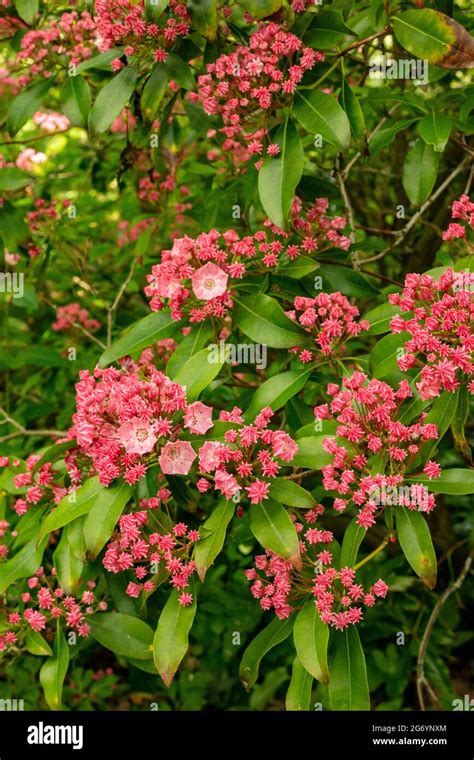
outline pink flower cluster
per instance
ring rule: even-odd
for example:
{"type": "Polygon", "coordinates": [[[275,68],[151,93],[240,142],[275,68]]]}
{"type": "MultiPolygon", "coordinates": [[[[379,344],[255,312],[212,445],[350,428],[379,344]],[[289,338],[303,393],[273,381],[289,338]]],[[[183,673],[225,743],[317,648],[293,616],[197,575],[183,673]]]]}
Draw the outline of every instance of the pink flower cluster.
{"type": "Polygon", "coordinates": [[[47,112],[38,111],[33,116],[33,120],[36,125],[40,127],[41,130],[47,133],[51,133],[59,131],[66,131],[70,125],[69,119],[64,115],[53,111],[47,112]]]}
{"type": "MultiPolygon", "coordinates": [[[[178,0],[170,0],[166,9],[156,21],[147,19],[144,0],[96,0],[95,6],[97,27],[97,33],[100,40],[99,47],[102,51],[118,47],[123,48],[124,55],[137,57],[162,62],[166,61],[168,49],[181,38],[187,36],[190,30],[190,22],[185,3],[178,0]]],[[[119,57],[113,61],[112,66],[116,72],[124,65],[119,57]]]]}
{"type": "Polygon", "coordinates": [[[336,352],[338,348],[342,348],[345,341],[356,336],[362,331],[368,329],[369,324],[365,319],[357,323],[356,318],[360,315],[357,307],[351,305],[348,299],[339,292],[329,294],[321,293],[314,298],[297,296],[294,300],[294,309],[286,312],[287,316],[301,324],[311,335],[317,345],[316,356],[312,350],[295,347],[289,350],[299,354],[300,359],[304,364],[316,360],[319,351],[328,356],[336,352]]]}
{"type": "MultiPolygon", "coordinates": [[[[21,497],[17,498],[13,505],[14,512],[20,516],[26,513],[32,505],[38,505],[43,499],[50,503],[58,503],[67,493],[67,489],[63,487],[60,473],[54,470],[51,462],[47,462],[39,467],[36,472],[33,472],[37,462],[41,459],[40,455],[32,454],[25,460],[25,469],[13,475],[13,484],[16,489],[23,489],[21,497]]],[[[9,467],[14,471],[23,466],[20,460],[13,459],[10,463],[9,457],[0,457],[0,467],[9,467]]]]}
{"type": "Polygon", "coordinates": [[[190,442],[178,440],[179,433],[185,428],[192,433],[202,434],[213,426],[211,408],[199,402],[188,405],[184,388],[171,380],[151,364],[137,364],[129,360],[120,369],[110,368],[102,370],[97,367],[92,375],[87,371],[82,371],[76,387],[76,412],[73,417],[73,426],[69,432],[69,437],[77,440],[78,452],[90,458],[101,482],[108,485],[122,473],[128,484],[133,484],[145,475],[149,463],[158,461],[163,474],[187,474],[196,456],[190,442]]]}
{"type": "Polygon", "coordinates": [[[132,569],[136,579],[128,584],[126,593],[135,599],[143,592],[149,594],[155,590],[164,572],[172,587],[180,591],[179,602],[182,606],[189,606],[194,599],[190,589],[191,579],[197,567],[191,557],[194,546],[200,537],[199,530],[190,530],[184,522],[173,524],[159,509],[160,503],[168,498],[169,494],[164,488],[157,495],[147,500],[141,500],[143,510],[121,516],[119,523],[119,529],[107,546],[103,562],[107,571],[117,573],[132,569]]]}
{"type": "Polygon", "coordinates": [[[268,219],[264,223],[264,228],[251,235],[240,237],[236,231],[229,230],[222,234],[213,229],[194,238],[187,237],[176,239],[172,248],[162,251],[160,263],[153,266],[151,274],[147,275],[145,293],[150,299],[151,311],[157,311],[170,307],[172,319],[179,320],[188,314],[190,323],[200,322],[210,317],[224,319],[232,305],[232,289],[242,277],[261,273],[277,267],[282,263],[294,260],[301,254],[313,254],[323,242],[346,249],[350,241],[338,232],[346,223],[343,217],[330,218],[327,214],[328,200],[320,197],[305,213],[301,202],[296,198],[292,210],[292,220],[298,235],[292,237],[277,228],[268,219]]]}
{"type": "Polygon", "coordinates": [[[460,220],[460,222],[456,222],[450,223],[447,230],[443,232],[442,238],[446,241],[462,239],[468,246],[471,253],[474,249],[466,240],[467,232],[474,229],[474,204],[467,195],[463,194],[458,200],[454,201],[452,208],[452,218],[460,220]]]}
{"type": "Polygon", "coordinates": [[[282,465],[276,460],[287,463],[293,460],[298,450],[296,442],[283,430],[272,430],[268,428],[273,412],[270,407],[265,407],[250,426],[244,423],[241,409],[236,407],[230,412],[221,412],[219,420],[233,423],[234,427],[226,431],[224,435],[225,442],[213,441],[205,442],[199,450],[199,469],[205,476],[198,481],[197,487],[200,492],[207,492],[213,481],[214,488],[229,499],[244,491],[251,504],[258,504],[268,497],[270,486],[269,480],[276,477],[282,465]]]}
{"type": "MultiPolygon", "coordinates": [[[[424,441],[438,439],[437,425],[424,423],[424,413],[415,424],[405,425],[396,419],[401,403],[412,395],[408,382],[403,380],[395,392],[387,383],[376,379],[368,380],[364,373],[356,372],[343,379],[342,387],[333,383],[328,385],[327,392],[332,398],[332,402],[314,408],[316,419],[335,419],[337,423],[336,438],[325,438],[323,442],[324,449],[333,456],[333,463],[322,468],[324,489],[338,493],[333,505],[337,512],[342,512],[353,502],[359,510],[357,518],[357,523],[367,529],[375,523],[377,512],[383,510],[386,503],[397,504],[422,511],[429,512],[435,507],[435,499],[424,486],[403,486],[406,474],[411,472],[412,464],[424,441]],[[373,474],[373,458],[378,455],[387,457],[386,466],[377,466],[389,474],[373,474]],[[388,490],[391,498],[387,500],[384,495],[388,490]]],[[[431,478],[440,476],[440,467],[435,463],[429,462],[423,471],[431,478]]]]}
{"type": "Polygon", "coordinates": [[[403,292],[388,295],[390,303],[399,306],[402,312],[412,312],[407,320],[399,314],[391,320],[390,328],[393,333],[407,332],[412,336],[404,345],[405,353],[397,362],[401,370],[406,371],[420,363],[417,357],[421,355],[424,361],[421,371],[421,379],[416,385],[422,399],[427,400],[438,396],[442,390],[453,392],[463,382],[469,381],[469,392],[474,393],[474,383],[471,379],[474,372],[473,356],[474,346],[473,324],[474,318],[474,274],[468,271],[456,272],[450,268],[445,271],[437,281],[429,275],[410,274],[406,275],[403,292]]]}
{"type": "Polygon", "coordinates": [[[43,28],[28,30],[21,40],[21,49],[18,54],[18,59],[28,65],[28,74],[33,75],[40,75],[47,78],[52,76],[57,67],[64,68],[60,57],[65,56],[70,64],[77,64],[91,57],[95,49],[96,25],[94,20],[86,10],[80,13],[72,11],[63,13],[59,19],[50,19],[43,28]]]}
{"type": "Polygon", "coordinates": [[[292,563],[281,558],[269,551],[255,557],[255,567],[246,571],[247,580],[252,581],[251,594],[258,599],[262,610],[273,609],[278,618],[284,619],[301,606],[310,593],[313,597],[316,607],[323,622],[340,630],[361,621],[363,616],[362,604],[368,607],[373,606],[377,597],[386,597],[388,585],[380,579],[367,591],[356,581],[355,570],[348,567],[338,570],[332,565],[333,553],[324,546],[330,544],[333,539],[333,533],[315,526],[317,520],[325,511],[323,505],[318,505],[304,515],[304,522],[293,517],[296,529],[300,537],[300,547],[302,558],[302,567],[297,569],[292,563]]]}
{"type": "Polygon", "coordinates": [[[274,22],[261,24],[251,36],[248,45],[238,45],[233,53],[220,55],[215,62],[207,65],[207,73],[198,77],[198,94],[190,97],[201,102],[206,113],[219,115],[225,125],[218,130],[225,138],[221,149],[226,152],[232,151],[242,145],[246,148],[241,158],[260,156],[266,151],[269,155],[278,155],[278,145],[269,143],[268,134],[269,116],[272,110],[290,104],[293,95],[305,72],[309,70],[319,61],[325,60],[323,54],[305,46],[299,38],[274,22]]]}
{"type": "Polygon", "coordinates": [[[93,590],[96,585],[94,581],[88,581],[86,590],[82,593],[80,599],[66,593],[57,582],[55,568],[51,572],[51,576],[47,577],[41,566],[33,576],[29,578],[26,585],[27,589],[19,595],[16,610],[7,612],[6,617],[9,629],[0,633],[0,651],[7,649],[18,651],[23,644],[24,638],[28,630],[49,633],[49,626],[55,626],[57,619],[61,621],[65,628],[73,630],[81,637],[87,637],[90,632],[90,626],[86,620],[86,616],[99,610],[103,611],[107,609],[107,603],[103,601],[98,601],[93,590]]]}
{"type": "Polygon", "coordinates": [[[88,310],[81,307],[79,303],[72,303],[65,306],[59,307],[56,312],[56,320],[52,325],[52,329],[56,331],[66,331],[73,327],[79,325],[91,332],[100,329],[100,323],[95,319],[90,318],[88,310]]]}

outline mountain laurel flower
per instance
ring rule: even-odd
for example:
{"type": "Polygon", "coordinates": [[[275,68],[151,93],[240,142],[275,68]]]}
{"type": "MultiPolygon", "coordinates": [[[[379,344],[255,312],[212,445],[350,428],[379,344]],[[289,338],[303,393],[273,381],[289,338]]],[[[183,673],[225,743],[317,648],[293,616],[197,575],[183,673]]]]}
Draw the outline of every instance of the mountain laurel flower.
{"type": "Polygon", "coordinates": [[[183,441],[167,442],[162,449],[159,458],[159,463],[163,473],[173,475],[180,474],[184,475],[188,474],[192,464],[197,455],[189,442],[183,441]]]}
{"type": "Polygon", "coordinates": [[[187,428],[191,433],[200,434],[204,434],[213,427],[212,416],[212,407],[206,405],[198,401],[187,406],[184,416],[184,428],[187,428]]]}
{"type": "Polygon", "coordinates": [[[196,270],[193,274],[191,279],[194,295],[199,299],[207,301],[222,295],[226,292],[228,276],[221,268],[210,262],[196,270]]]}

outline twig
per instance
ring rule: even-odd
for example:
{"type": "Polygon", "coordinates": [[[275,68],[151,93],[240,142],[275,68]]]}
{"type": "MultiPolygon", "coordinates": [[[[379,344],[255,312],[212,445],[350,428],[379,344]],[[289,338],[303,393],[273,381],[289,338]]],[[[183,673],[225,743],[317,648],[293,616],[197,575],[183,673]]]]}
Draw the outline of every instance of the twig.
{"type": "Polygon", "coordinates": [[[442,608],[450,596],[461,587],[470,569],[474,555],[470,554],[467,558],[461,571],[457,579],[451,583],[439,598],[434,607],[428,620],[420,645],[417,661],[417,692],[419,704],[422,711],[426,710],[423,689],[425,688],[433,701],[439,705],[438,699],[427,679],[424,672],[425,659],[429,642],[434,625],[440,613],[442,608]]]}
{"type": "Polygon", "coordinates": [[[374,256],[364,260],[364,264],[378,260],[394,250],[406,237],[418,220],[433,203],[444,191],[458,174],[470,163],[470,158],[466,157],[451,173],[429,198],[424,202],[420,208],[411,218],[395,239],[392,244],[382,251],[374,256]]]}
{"type": "Polygon", "coordinates": [[[135,258],[133,261],[128,274],[121,286],[111,307],[108,307],[107,312],[107,347],[111,346],[112,334],[112,327],[113,315],[117,308],[129,284],[133,277],[139,259],[135,258]]]}
{"type": "MultiPolygon", "coordinates": [[[[356,244],[356,235],[355,231],[353,210],[342,173],[338,169],[336,172],[336,176],[344,203],[346,213],[350,229],[349,236],[352,245],[356,244]]],[[[354,269],[359,270],[360,268],[360,264],[357,250],[351,251],[351,258],[354,269]]]]}
{"type": "MultiPolygon", "coordinates": [[[[383,117],[378,123],[375,128],[371,131],[367,137],[367,143],[369,143],[371,138],[377,133],[388,120],[392,115],[398,107],[398,103],[389,110],[387,117],[383,117]]],[[[342,173],[344,181],[346,180],[351,170],[357,161],[364,155],[362,151],[358,151],[345,167],[342,173]]]]}
{"type": "Polygon", "coordinates": [[[7,412],[0,406],[0,413],[4,416],[4,421],[16,428],[16,432],[8,434],[0,438],[0,443],[3,443],[16,437],[25,436],[31,437],[34,436],[41,437],[52,436],[61,437],[67,435],[66,431],[51,430],[47,429],[41,430],[27,430],[25,427],[9,416],[7,412]]]}
{"type": "Polygon", "coordinates": [[[60,130],[53,132],[44,134],[30,138],[21,140],[12,140],[1,142],[0,141],[0,145],[25,144],[31,143],[39,141],[43,139],[47,139],[53,136],[63,134],[69,130],[60,130]]]}

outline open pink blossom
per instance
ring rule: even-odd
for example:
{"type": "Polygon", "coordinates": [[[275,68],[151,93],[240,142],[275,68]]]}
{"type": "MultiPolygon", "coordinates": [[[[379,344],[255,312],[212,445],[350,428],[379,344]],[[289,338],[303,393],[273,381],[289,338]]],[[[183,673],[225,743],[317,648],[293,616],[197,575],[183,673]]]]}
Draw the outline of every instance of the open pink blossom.
{"type": "Polygon", "coordinates": [[[184,415],[184,427],[189,429],[190,433],[203,434],[213,427],[212,416],[212,407],[206,405],[199,401],[197,401],[188,406],[184,415]]]}
{"type": "Polygon", "coordinates": [[[125,422],[119,427],[118,432],[119,438],[127,453],[130,454],[144,454],[150,452],[153,448],[156,442],[157,438],[153,431],[152,427],[148,422],[144,421],[137,417],[134,417],[130,420],[125,422]]]}
{"type": "Polygon", "coordinates": [[[160,454],[159,461],[160,466],[163,473],[171,475],[178,474],[187,475],[196,456],[197,456],[190,443],[183,441],[177,441],[173,443],[168,442],[163,448],[160,454]]]}
{"type": "Polygon", "coordinates": [[[222,269],[213,263],[209,262],[195,271],[191,278],[193,291],[196,297],[202,300],[208,301],[224,294],[227,288],[228,276],[222,269]]]}

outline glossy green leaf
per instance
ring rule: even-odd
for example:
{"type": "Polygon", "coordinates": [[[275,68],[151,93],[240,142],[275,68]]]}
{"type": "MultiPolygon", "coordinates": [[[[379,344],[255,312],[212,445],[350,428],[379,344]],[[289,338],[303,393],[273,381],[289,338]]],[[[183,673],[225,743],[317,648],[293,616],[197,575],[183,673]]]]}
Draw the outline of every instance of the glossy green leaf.
{"type": "MultiPolygon", "coordinates": [[[[84,559],[77,555],[70,540],[71,529],[74,525],[75,521],[64,527],[61,538],[54,552],[53,557],[54,565],[56,570],[59,585],[65,590],[67,594],[75,595],[84,566],[84,559]]],[[[80,517],[76,519],[80,523],[81,531],[83,527],[83,518],[80,517]]]]}
{"type": "Polygon", "coordinates": [[[137,353],[150,346],[154,343],[169,337],[179,329],[179,323],[173,321],[167,312],[155,312],[143,318],[129,327],[100,357],[99,362],[99,367],[105,367],[125,355],[137,353]]]}
{"type": "Polygon", "coordinates": [[[177,54],[169,52],[165,64],[168,74],[168,78],[177,82],[179,86],[187,90],[195,90],[195,82],[192,70],[187,62],[177,54]]]}
{"type": "Polygon", "coordinates": [[[87,550],[94,558],[99,553],[111,536],[115,526],[133,492],[133,488],[124,481],[112,484],[107,489],[107,499],[99,498],[88,513],[85,520],[84,527],[84,533],[87,550]]]}
{"type": "Polygon", "coordinates": [[[367,530],[357,523],[357,518],[353,518],[345,530],[341,548],[340,563],[341,568],[344,567],[352,567],[356,564],[359,548],[366,534],[367,530]]]}
{"type": "Polygon", "coordinates": [[[108,495],[108,489],[100,483],[98,477],[96,476],[89,479],[75,491],[63,497],[56,508],[46,517],[40,529],[39,538],[40,539],[47,534],[64,526],[81,516],[87,514],[92,508],[99,498],[105,506],[113,497],[108,495]]]}
{"type": "Polygon", "coordinates": [[[308,256],[300,255],[295,260],[284,262],[278,269],[278,275],[289,277],[295,279],[300,279],[311,273],[320,267],[319,263],[308,256]]]}
{"type": "Polygon", "coordinates": [[[288,116],[285,123],[281,126],[274,139],[275,143],[279,145],[280,151],[276,157],[269,156],[265,160],[258,174],[258,188],[261,203],[266,214],[276,226],[283,230],[287,229],[288,218],[295,194],[295,190],[302,176],[304,159],[303,149],[297,130],[288,116]]]}
{"type": "Polygon", "coordinates": [[[396,38],[400,45],[417,57],[441,68],[474,68],[474,39],[459,23],[449,16],[430,8],[403,11],[391,20],[396,38]]]}
{"type": "Polygon", "coordinates": [[[277,301],[266,295],[257,296],[245,296],[233,299],[235,304],[233,313],[235,324],[242,332],[253,340],[261,344],[276,348],[288,348],[295,345],[309,345],[309,336],[298,324],[286,316],[277,301]]]}
{"type": "Polygon", "coordinates": [[[299,660],[308,672],[319,681],[326,684],[329,680],[327,653],[329,637],[329,628],[327,624],[323,623],[317,610],[312,597],[297,614],[293,630],[294,643],[299,660]]]}
{"type": "Polygon", "coordinates": [[[9,586],[17,580],[23,578],[33,575],[40,566],[46,544],[46,540],[41,541],[38,545],[37,537],[25,544],[20,551],[5,562],[0,564],[0,594],[3,594],[9,586]]]}
{"type": "Polygon", "coordinates": [[[28,25],[32,25],[38,12],[39,6],[39,0],[14,0],[15,7],[20,18],[28,25]]]}
{"type": "Polygon", "coordinates": [[[186,388],[186,394],[188,401],[193,401],[197,399],[202,391],[214,380],[219,373],[224,363],[223,358],[217,350],[214,352],[206,348],[191,356],[175,375],[173,380],[186,388]]]}
{"type": "Polygon", "coordinates": [[[240,6],[252,16],[256,19],[261,19],[271,15],[280,9],[283,4],[283,0],[237,0],[237,4],[240,6]]]}
{"type": "Polygon", "coordinates": [[[259,504],[252,504],[250,508],[250,525],[252,532],[262,546],[266,549],[272,551],[279,556],[297,566],[301,564],[299,541],[297,532],[294,525],[285,509],[277,502],[267,498],[259,504]]]}
{"type": "Polygon", "coordinates": [[[170,686],[177,670],[188,649],[189,643],[189,632],[192,626],[196,610],[196,595],[193,593],[193,603],[189,606],[183,606],[179,604],[180,591],[174,588],[161,613],[153,641],[153,654],[155,666],[165,685],[170,686]]]}
{"type": "Polygon", "coordinates": [[[217,0],[188,0],[186,7],[192,21],[194,27],[205,37],[210,40],[214,39],[216,35],[217,25],[217,0]]]}
{"type": "Polygon", "coordinates": [[[315,435],[297,439],[298,448],[298,452],[291,462],[291,466],[296,467],[304,467],[310,469],[321,469],[332,462],[333,456],[324,450],[323,446],[323,442],[327,435],[315,435]]]}
{"type": "Polygon", "coordinates": [[[153,68],[149,77],[146,82],[142,92],[140,104],[143,115],[149,121],[153,121],[157,114],[160,105],[166,92],[169,78],[168,70],[165,65],[161,63],[157,63],[153,68]]]}
{"type": "Polygon", "coordinates": [[[169,0],[144,0],[145,4],[145,11],[147,20],[152,23],[156,23],[163,13],[169,4],[169,0]]]}
{"type": "Polygon", "coordinates": [[[97,613],[89,617],[88,621],[91,627],[91,634],[100,644],[118,655],[140,660],[145,659],[151,659],[152,653],[153,631],[146,623],[136,617],[126,614],[111,612],[113,613],[97,613]]]}
{"type": "Polygon", "coordinates": [[[407,152],[403,166],[402,183],[407,196],[413,206],[419,206],[429,197],[435,184],[438,173],[439,159],[439,153],[430,145],[420,138],[407,152]]]}
{"type": "Polygon", "coordinates": [[[221,551],[224,545],[227,528],[234,514],[236,505],[231,500],[227,501],[223,500],[216,508],[211,515],[203,524],[200,528],[201,538],[195,548],[194,555],[198,576],[203,582],[207,571],[221,551]]]}
{"type": "Polygon", "coordinates": [[[92,132],[101,133],[106,131],[120,115],[127,104],[134,91],[137,82],[138,70],[136,66],[126,66],[117,74],[100,90],[96,100],[89,113],[89,127],[92,132]]]}
{"type": "Polygon", "coordinates": [[[63,112],[68,118],[73,125],[83,127],[87,125],[91,102],[91,93],[90,88],[86,80],[82,76],[69,76],[61,90],[61,107],[63,112]]]}
{"type": "Polygon", "coordinates": [[[0,191],[14,191],[22,188],[34,181],[32,177],[16,167],[6,167],[0,169],[0,191]]]}
{"type": "Polygon", "coordinates": [[[271,498],[280,503],[289,506],[297,508],[312,509],[316,503],[311,493],[295,482],[281,477],[277,478],[273,478],[270,483],[270,489],[269,494],[271,498]]]}
{"type": "Polygon", "coordinates": [[[365,121],[362,109],[358,99],[348,84],[345,78],[343,78],[341,90],[341,104],[348,118],[351,130],[355,137],[360,140],[363,139],[366,129],[365,121]]]}
{"type": "Polygon", "coordinates": [[[331,630],[331,637],[329,663],[329,695],[332,709],[338,711],[366,711],[370,709],[370,700],[365,659],[356,625],[351,625],[343,631],[331,630]]]}
{"type": "Polygon", "coordinates": [[[315,135],[321,135],[321,137],[339,150],[344,150],[348,148],[350,143],[350,124],[347,116],[343,109],[334,96],[317,90],[309,92],[305,90],[299,90],[296,94],[293,112],[295,117],[306,130],[315,135]]]}
{"type": "Polygon", "coordinates": [[[319,266],[318,275],[322,276],[324,283],[329,283],[333,291],[339,291],[348,296],[352,296],[360,298],[367,298],[375,295],[377,291],[367,278],[359,272],[351,268],[333,264],[326,264],[319,266]]]}
{"type": "Polygon", "coordinates": [[[369,366],[370,370],[376,379],[382,379],[391,373],[399,371],[397,360],[399,356],[403,353],[402,348],[410,337],[408,333],[404,331],[400,333],[390,333],[376,343],[370,355],[369,366]]]}
{"type": "Polygon", "coordinates": [[[53,78],[49,78],[31,86],[24,90],[14,98],[9,108],[7,115],[7,129],[10,135],[15,135],[38,109],[53,83],[53,78]]]}
{"type": "Polygon", "coordinates": [[[420,483],[426,486],[431,492],[436,493],[455,495],[467,495],[474,494],[474,470],[470,469],[454,468],[449,469],[443,469],[440,476],[431,480],[424,475],[409,478],[409,483],[420,483]]]}
{"type": "Polygon", "coordinates": [[[369,149],[372,156],[376,156],[379,152],[392,143],[398,133],[408,128],[417,121],[415,119],[403,119],[395,121],[390,121],[380,129],[375,132],[369,141],[369,149]]]}
{"type": "Polygon", "coordinates": [[[287,711],[309,711],[311,704],[311,699],[313,680],[312,676],[308,672],[301,663],[298,657],[295,657],[292,666],[292,674],[285,701],[285,706],[287,711]]]}
{"type": "Polygon", "coordinates": [[[388,332],[390,323],[394,316],[398,315],[400,311],[398,307],[387,303],[377,306],[362,316],[362,319],[369,321],[370,326],[366,334],[373,335],[382,334],[388,332]]]}
{"type": "Polygon", "coordinates": [[[287,401],[298,393],[305,385],[311,375],[312,369],[307,369],[300,371],[287,371],[272,377],[262,383],[253,396],[249,406],[244,415],[244,419],[248,422],[252,421],[255,417],[263,408],[267,406],[271,407],[274,412],[280,409],[287,401]]]}
{"type": "Polygon", "coordinates": [[[350,41],[350,37],[355,37],[354,32],[345,24],[341,11],[328,9],[319,11],[306,34],[304,38],[304,43],[317,50],[332,50],[340,46],[342,43],[350,41]]]}
{"type": "Polygon", "coordinates": [[[399,543],[408,562],[416,573],[431,590],[436,585],[437,565],[435,553],[429,529],[425,519],[418,511],[398,506],[395,511],[397,532],[399,543]]]}
{"type": "Polygon", "coordinates": [[[38,632],[28,627],[26,638],[26,648],[29,653],[38,656],[48,656],[53,655],[53,651],[44,637],[38,632]]]}
{"type": "Polygon", "coordinates": [[[240,678],[246,690],[249,691],[256,682],[258,677],[260,664],[263,658],[269,651],[287,638],[290,634],[292,630],[294,622],[294,616],[281,620],[275,617],[269,625],[259,632],[246,648],[242,657],[239,670],[240,678]]]}
{"type": "Polygon", "coordinates": [[[432,145],[435,151],[440,152],[444,151],[452,129],[452,120],[448,117],[441,113],[433,112],[422,118],[418,124],[418,130],[422,138],[427,145],[432,145]]]}
{"type": "Polygon", "coordinates": [[[57,711],[62,709],[62,693],[64,681],[69,665],[69,647],[61,628],[58,620],[53,650],[53,654],[46,659],[39,673],[39,679],[44,692],[45,699],[48,705],[51,710],[57,711]]]}

